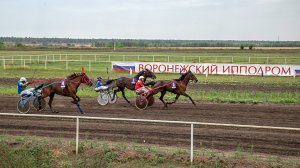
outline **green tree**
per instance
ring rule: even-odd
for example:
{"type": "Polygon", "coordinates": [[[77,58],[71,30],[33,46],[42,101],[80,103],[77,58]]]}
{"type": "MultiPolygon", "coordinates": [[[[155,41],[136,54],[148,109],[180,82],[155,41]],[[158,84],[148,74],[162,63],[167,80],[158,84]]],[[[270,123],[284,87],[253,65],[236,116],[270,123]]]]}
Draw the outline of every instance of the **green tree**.
{"type": "Polygon", "coordinates": [[[249,45],[249,49],[252,50],[253,49],[253,45],[251,45],[253,44],[249,45]]]}
{"type": "Polygon", "coordinates": [[[240,45],[240,49],[243,50],[244,49],[244,45],[240,45]]]}
{"type": "Polygon", "coordinates": [[[19,43],[15,43],[15,46],[18,47],[24,47],[24,45],[23,44],[18,42],[19,43]]]}
{"type": "Polygon", "coordinates": [[[0,48],[4,48],[4,46],[5,46],[3,42],[0,42],[0,48]]]}

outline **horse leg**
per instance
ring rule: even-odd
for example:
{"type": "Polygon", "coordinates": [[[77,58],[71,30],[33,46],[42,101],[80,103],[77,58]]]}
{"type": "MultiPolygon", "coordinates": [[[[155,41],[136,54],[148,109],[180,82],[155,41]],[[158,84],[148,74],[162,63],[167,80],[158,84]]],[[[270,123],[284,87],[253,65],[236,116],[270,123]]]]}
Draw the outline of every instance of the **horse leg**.
{"type": "Polygon", "coordinates": [[[127,102],[128,103],[133,106],[130,101],[126,98],[124,89],[122,90],[121,90],[123,98],[124,98],[127,102]]]}
{"type": "Polygon", "coordinates": [[[183,95],[186,97],[188,97],[192,102],[194,106],[196,106],[195,102],[193,100],[188,94],[184,93],[183,95]]]}
{"type": "Polygon", "coordinates": [[[166,91],[165,90],[161,92],[161,95],[159,99],[163,102],[165,108],[167,108],[167,104],[163,99],[164,95],[165,97],[166,91]]]}
{"type": "Polygon", "coordinates": [[[36,97],[38,98],[39,107],[38,111],[40,111],[42,107],[41,102],[41,96],[36,97]]]}
{"type": "Polygon", "coordinates": [[[114,93],[112,98],[110,99],[113,100],[114,100],[117,92],[121,91],[119,88],[115,90],[114,89],[114,93]]]}
{"type": "Polygon", "coordinates": [[[180,94],[177,94],[174,101],[172,102],[168,102],[165,104],[172,104],[176,102],[180,96],[180,94]]]}
{"type": "Polygon", "coordinates": [[[55,111],[52,107],[52,103],[55,93],[51,93],[49,96],[50,98],[48,104],[51,110],[51,112],[56,113],[58,113],[58,111],[55,111]]]}
{"type": "Polygon", "coordinates": [[[73,97],[72,95],[73,101],[71,101],[74,105],[75,103],[78,109],[81,114],[84,114],[83,109],[82,111],[81,107],[79,103],[80,99],[77,95],[74,95],[73,97]],[[78,100],[79,100],[79,101],[78,102],[78,100]]]}
{"type": "Polygon", "coordinates": [[[80,102],[81,100],[76,94],[77,101],[80,102]]]}

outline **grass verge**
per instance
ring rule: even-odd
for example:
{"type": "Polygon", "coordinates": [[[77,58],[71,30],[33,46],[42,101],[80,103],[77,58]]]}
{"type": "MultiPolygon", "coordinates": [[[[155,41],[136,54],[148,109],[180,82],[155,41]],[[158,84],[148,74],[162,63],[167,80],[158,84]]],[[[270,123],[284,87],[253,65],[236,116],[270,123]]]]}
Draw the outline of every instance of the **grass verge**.
{"type": "Polygon", "coordinates": [[[300,166],[300,160],[294,157],[265,156],[256,154],[252,151],[249,151],[238,148],[233,152],[225,152],[208,149],[203,146],[196,148],[194,152],[194,163],[190,165],[189,151],[183,148],[176,147],[162,147],[151,145],[131,143],[115,143],[91,140],[82,140],[79,145],[79,154],[76,156],[74,151],[75,145],[74,141],[60,138],[44,138],[33,136],[22,136],[0,135],[0,167],[79,167],[112,167],[116,168],[127,167],[156,167],[160,168],[187,167],[195,168],[201,167],[205,168],[212,167],[268,167],[295,167],[300,166]]]}
{"type": "MultiPolygon", "coordinates": [[[[300,86],[300,77],[292,78],[294,77],[275,77],[267,76],[263,77],[259,76],[235,76],[233,77],[229,75],[209,75],[206,79],[205,75],[196,75],[200,83],[226,83],[247,85],[252,84],[266,85],[279,86],[277,85],[284,86],[300,86]]],[[[44,78],[48,79],[55,78],[64,78],[72,73],[77,73],[81,72],[81,67],[83,66],[78,66],[76,70],[62,70],[54,69],[50,70],[40,69],[22,69],[24,68],[16,69],[5,69],[7,70],[0,69],[0,78],[19,78],[23,76],[29,79],[37,79],[44,78]]],[[[95,80],[98,76],[102,76],[102,78],[106,79],[111,78],[109,79],[114,79],[123,76],[130,76],[130,73],[121,73],[109,70],[108,75],[106,71],[106,66],[111,67],[110,63],[109,65],[102,65],[96,70],[88,71],[88,69],[84,69],[90,78],[95,80]]],[[[181,76],[178,74],[156,74],[158,80],[164,80],[177,79],[181,76]]]]}

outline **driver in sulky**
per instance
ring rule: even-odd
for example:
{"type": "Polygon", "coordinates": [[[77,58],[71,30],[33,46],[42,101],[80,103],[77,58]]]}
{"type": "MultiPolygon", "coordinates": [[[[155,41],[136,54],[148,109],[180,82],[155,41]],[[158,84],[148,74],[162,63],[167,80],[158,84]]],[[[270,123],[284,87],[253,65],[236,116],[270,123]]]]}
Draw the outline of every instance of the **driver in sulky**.
{"type": "Polygon", "coordinates": [[[144,76],[140,76],[138,81],[136,83],[135,88],[136,92],[138,95],[145,92],[147,92],[150,90],[148,88],[144,86],[144,76]]]}

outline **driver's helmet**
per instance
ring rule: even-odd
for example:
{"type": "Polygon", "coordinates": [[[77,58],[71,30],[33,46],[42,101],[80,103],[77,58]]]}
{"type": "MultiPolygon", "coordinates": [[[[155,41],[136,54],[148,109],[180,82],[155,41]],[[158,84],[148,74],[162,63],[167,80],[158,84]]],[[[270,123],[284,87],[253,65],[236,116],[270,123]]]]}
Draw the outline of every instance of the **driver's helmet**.
{"type": "Polygon", "coordinates": [[[98,78],[97,76],[97,80],[102,80],[102,77],[100,75],[98,78]]]}
{"type": "Polygon", "coordinates": [[[27,79],[25,77],[21,77],[20,80],[22,82],[27,82],[27,79]]]}
{"type": "Polygon", "coordinates": [[[140,76],[139,79],[139,80],[144,79],[144,76],[140,76]]]}

